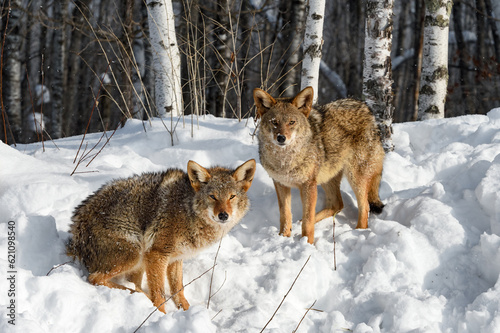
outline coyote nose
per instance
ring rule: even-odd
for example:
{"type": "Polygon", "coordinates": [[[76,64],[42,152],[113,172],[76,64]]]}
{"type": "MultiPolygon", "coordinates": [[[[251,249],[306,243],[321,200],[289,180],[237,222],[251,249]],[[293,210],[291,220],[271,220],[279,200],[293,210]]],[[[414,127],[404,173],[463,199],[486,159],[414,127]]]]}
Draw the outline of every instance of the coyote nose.
{"type": "Polygon", "coordinates": [[[227,220],[229,216],[227,212],[222,212],[218,214],[218,216],[219,220],[224,221],[226,221],[227,220]]]}
{"type": "Polygon", "coordinates": [[[286,141],[286,137],[284,135],[280,134],[279,135],[278,133],[277,138],[278,143],[282,143],[281,144],[285,142],[286,141]]]}

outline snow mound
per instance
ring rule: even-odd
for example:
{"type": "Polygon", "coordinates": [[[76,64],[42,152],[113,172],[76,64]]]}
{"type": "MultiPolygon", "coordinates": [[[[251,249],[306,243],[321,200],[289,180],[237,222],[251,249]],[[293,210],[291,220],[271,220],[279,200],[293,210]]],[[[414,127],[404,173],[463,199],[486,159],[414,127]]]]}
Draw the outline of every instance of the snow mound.
{"type": "MultiPolygon", "coordinates": [[[[395,151],[386,155],[380,194],[386,206],[381,216],[371,216],[368,230],[354,230],[357,217],[356,200],[346,181],[342,185],[345,209],[335,217],[335,228],[332,218],[319,222],[315,229],[315,245],[309,245],[300,235],[301,201],[297,190],[292,191],[292,210],[295,220],[291,239],[278,236],[279,212],[272,181],[258,162],[254,183],[249,191],[252,207],[247,216],[223,239],[219,253],[217,244],[184,264],[185,294],[192,306],[188,311],[178,310],[169,302],[166,315],[155,311],[147,295],[89,285],[86,270],[65,255],[65,244],[74,207],[105,182],[138,173],[175,167],[185,169],[188,161],[193,160],[205,166],[216,165],[236,166],[251,158],[258,160],[258,144],[254,138],[255,124],[211,117],[174,119],[164,124],[176,126],[172,137],[158,118],[146,124],[134,119],[117,131],[100,153],[106,138],[100,141],[102,133],[86,135],[82,151],[87,155],[78,165],[73,163],[82,139],[78,136],[45,143],[45,152],[40,143],[10,147],[0,142],[0,223],[5,230],[0,235],[0,262],[7,278],[0,279],[0,289],[4,296],[12,289],[16,295],[0,298],[1,313],[0,332],[43,332],[134,332],[138,327],[140,332],[255,332],[265,327],[268,332],[291,332],[297,328],[304,332],[499,332],[500,326],[500,107],[487,114],[394,125],[395,151]],[[13,237],[15,241],[15,259],[9,256],[13,237]],[[213,265],[217,253],[217,264],[213,272],[201,275],[213,265]],[[8,323],[13,312],[16,326],[8,323]],[[16,232],[9,240],[9,231],[16,232]]],[[[318,207],[323,204],[324,196],[320,190],[318,207]]]]}

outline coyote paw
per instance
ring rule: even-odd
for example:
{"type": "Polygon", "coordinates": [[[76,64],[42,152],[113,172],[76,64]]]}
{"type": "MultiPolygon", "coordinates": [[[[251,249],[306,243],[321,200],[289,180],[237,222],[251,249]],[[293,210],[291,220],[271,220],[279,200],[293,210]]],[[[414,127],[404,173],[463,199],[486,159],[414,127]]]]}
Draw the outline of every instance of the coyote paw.
{"type": "Polygon", "coordinates": [[[185,311],[189,309],[190,305],[186,299],[181,299],[177,305],[178,309],[182,308],[185,311]]]}
{"type": "Polygon", "coordinates": [[[285,237],[291,237],[291,228],[287,228],[287,229],[280,231],[280,233],[279,234],[285,237]]]}

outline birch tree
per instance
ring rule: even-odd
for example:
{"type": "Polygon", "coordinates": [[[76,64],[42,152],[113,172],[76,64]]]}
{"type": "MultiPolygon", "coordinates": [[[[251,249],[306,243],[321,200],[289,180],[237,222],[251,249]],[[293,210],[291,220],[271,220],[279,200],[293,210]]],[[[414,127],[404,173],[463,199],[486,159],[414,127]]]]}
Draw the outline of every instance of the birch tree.
{"type": "Polygon", "coordinates": [[[20,0],[9,0],[7,5],[3,8],[2,18],[3,16],[2,25],[2,66],[3,71],[0,83],[4,95],[0,96],[3,100],[2,107],[2,113],[7,112],[2,115],[3,121],[7,128],[4,128],[5,134],[4,140],[8,141],[7,136],[9,132],[13,134],[13,139],[18,142],[21,138],[22,128],[21,85],[21,57],[20,52],[22,40],[21,30],[24,23],[24,19],[20,0]],[[7,127],[10,123],[10,129],[7,127]]]}
{"type": "Polygon", "coordinates": [[[287,67],[289,68],[288,71],[285,86],[286,89],[285,96],[294,97],[298,92],[298,88],[297,84],[300,79],[299,65],[300,61],[300,46],[302,42],[304,34],[305,14],[306,0],[297,0],[291,2],[291,18],[290,22],[291,28],[289,54],[287,67]]]}
{"type": "Polygon", "coordinates": [[[155,97],[157,110],[160,116],[165,115],[166,112],[172,112],[173,115],[180,115],[183,109],[182,102],[181,77],[180,73],[181,63],[180,54],[175,33],[175,27],[174,14],[171,0],[147,0],[149,30],[154,58],[153,65],[155,73],[155,97]]]}
{"type": "Polygon", "coordinates": [[[210,97],[215,99],[215,114],[220,117],[227,117],[226,103],[229,86],[231,71],[232,40],[231,36],[232,32],[230,21],[230,17],[229,0],[217,0],[216,15],[216,21],[214,46],[217,51],[216,54],[216,63],[214,69],[214,76],[216,84],[214,88],[214,94],[210,97]]]}
{"type": "Polygon", "coordinates": [[[51,122],[52,138],[56,139],[62,137],[63,102],[63,92],[65,84],[64,79],[65,69],[64,65],[65,61],[64,57],[65,53],[65,27],[63,17],[66,17],[67,0],[55,1],[53,9],[54,11],[54,20],[59,26],[53,31],[53,64],[50,69],[54,72],[52,73],[53,81],[52,87],[53,97],[53,104],[52,113],[50,118],[51,122]]]}
{"type": "Polygon", "coordinates": [[[325,6],[326,4],[325,0],[309,0],[309,3],[307,7],[307,13],[303,47],[303,55],[301,83],[301,89],[311,86],[314,91],[314,96],[313,103],[316,103],[318,98],[318,84],[323,42],[323,27],[325,6]]]}
{"type": "Polygon", "coordinates": [[[393,15],[394,0],[367,0],[366,6],[365,42],[364,51],[365,59],[364,63],[363,82],[363,94],[368,105],[374,114],[380,129],[383,144],[385,151],[391,151],[394,149],[391,137],[392,129],[393,106],[391,52],[392,43],[393,15]]]}
{"type": "Polygon", "coordinates": [[[422,69],[420,85],[420,91],[418,103],[418,119],[420,120],[444,117],[444,109],[447,92],[448,74],[448,46],[449,24],[452,5],[452,0],[425,0],[424,42],[423,49],[422,69]]]}

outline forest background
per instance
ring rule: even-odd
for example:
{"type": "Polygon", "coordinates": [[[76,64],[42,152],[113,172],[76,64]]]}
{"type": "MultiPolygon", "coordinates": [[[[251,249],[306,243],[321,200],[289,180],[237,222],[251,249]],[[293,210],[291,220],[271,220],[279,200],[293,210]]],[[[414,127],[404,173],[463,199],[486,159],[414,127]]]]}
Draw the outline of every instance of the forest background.
{"type": "MultiPolygon", "coordinates": [[[[155,74],[146,0],[3,0],[0,26],[2,42],[0,90],[2,98],[2,121],[0,125],[0,139],[8,144],[33,142],[43,139],[71,136],[89,132],[114,130],[128,118],[146,119],[165,113],[155,106],[155,74]]],[[[183,115],[213,114],[219,117],[247,118],[254,115],[252,90],[259,86],[275,95],[292,96],[299,91],[307,0],[172,0],[176,34],[181,56],[181,74],[183,115]]],[[[485,114],[500,103],[500,0],[454,0],[452,9],[448,49],[448,84],[445,111],[446,117],[468,114],[485,114]]],[[[343,97],[363,98],[363,70],[366,10],[366,0],[325,1],[322,56],[319,81],[318,102],[323,103],[343,97]]],[[[416,120],[423,42],[424,0],[395,0],[394,5],[392,50],[391,54],[393,86],[394,123],[416,120]]]]}

